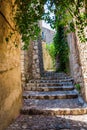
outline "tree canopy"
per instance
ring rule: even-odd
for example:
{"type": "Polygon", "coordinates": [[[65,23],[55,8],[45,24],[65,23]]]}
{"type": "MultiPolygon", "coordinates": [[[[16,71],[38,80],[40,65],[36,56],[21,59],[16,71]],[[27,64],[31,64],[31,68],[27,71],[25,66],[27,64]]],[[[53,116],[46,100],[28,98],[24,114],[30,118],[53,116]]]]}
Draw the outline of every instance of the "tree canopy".
{"type": "Polygon", "coordinates": [[[39,20],[45,19],[49,24],[50,22],[51,27],[56,29],[58,25],[64,25],[64,26],[69,28],[67,29],[74,31],[74,27],[77,27],[78,29],[78,34],[81,41],[84,42],[87,40],[84,33],[84,29],[87,25],[87,14],[86,9],[87,11],[86,4],[85,0],[62,0],[64,1],[58,0],[24,0],[16,0],[16,3],[18,7],[15,19],[16,19],[17,24],[20,32],[22,35],[22,39],[25,44],[24,48],[26,48],[28,46],[30,38],[31,40],[36,39],[39,34],[40,30],[39,26],[38,25],[39,20]],[[46,12],[45,13],[44,6],[44,5],[48,5],[47,6],[48,11],[46,12]],[[54,13],[54,17],[50,17],[50,12],[53,13],[54,13]]]}

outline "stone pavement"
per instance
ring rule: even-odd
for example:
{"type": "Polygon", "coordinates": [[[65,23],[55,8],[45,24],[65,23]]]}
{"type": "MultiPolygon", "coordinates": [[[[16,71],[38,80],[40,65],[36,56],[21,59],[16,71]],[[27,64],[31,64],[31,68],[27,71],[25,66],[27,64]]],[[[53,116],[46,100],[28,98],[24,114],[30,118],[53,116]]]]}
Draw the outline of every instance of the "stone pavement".
{"type": "Polygon", "coordinates": [[[29,116],[31,115],[21,115],[15,120],[17,121],[12,122],[14,123],[10,125],[6,130],[87,130],[87,115],[73,116],[70,115],[66,116],[62,115],[64,116],[53,116],[35,115],[29,116]]]}
{"type": "Polygon", "coordinates": [[[77,91],[74,86],[73,79],[69,76],[63,73],[54,73],[48,72],[50,73],[45,73],[44,77],[38,80],[30,80],[28,84],[26,85],[25,90],[23,94],[24,101],[20,116],[5,130],[87,130],[87,105],[77,91]]]}

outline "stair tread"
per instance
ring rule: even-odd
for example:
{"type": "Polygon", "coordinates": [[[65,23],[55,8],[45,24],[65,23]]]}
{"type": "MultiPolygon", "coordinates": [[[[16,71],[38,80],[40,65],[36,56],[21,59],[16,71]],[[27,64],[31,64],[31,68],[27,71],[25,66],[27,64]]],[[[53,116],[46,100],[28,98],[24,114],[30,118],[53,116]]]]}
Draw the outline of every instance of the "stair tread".
{"type": "Polygon", "coordinates": [[[71,81],[70,83],[62,83],[64,82],[60,83],[52,82],[51,83],[47,82],[49,83],[46,82],[44,83],[35,83],[37,84],[32,83],[28,83],[27,86],[32,86],[30,85],[37,86],[65,86],[63,85],[67,86],[65,85],[70,86],[72,85],[71,81]]]}
{"type": "Polygon", "coordinates": [[[40,87],[42,86],[36,87],[29,87],[28,89],[28,86],[25,90],[38,91],[56,91],[61,90],[62,91],[67,90],[67,91],[75,89],[74,88],[74,86],[72,85],[70,86],[44,86],[40,87]]]}
{"type": "Polygon", "coordinates": [[[66,85],[62,86],[48,86],[38,87],[41,88],[74,88],[74,86],[73,85],[67,86],[68,85],[64,86],[66,85]]]}
{"type": "Polygon", "coordinates": [[[50,91],[52,92],[48,91],[50,92],[46,92],[32,91],[26,91],[25,90],[24,95],[38,95],[36,96],[41,95],[52,95],[50,96],[55,95],[67,95],[72,94],[70,95],[77,94],[79,93],[75,90],[71,90],[73,91],[50,91]]]}
{"type": "Polygon", "coordinates": [[[76,99],[69,99],[65,100],[67,99],[62,99],[48,100],[44,100],[30,99],[24,100],[24,106],[21,111],[26,114],[26,113],[29,114],[27,113],[32,114],[45,114],[48,115],[46,114],[58,115],[56,114],[60,115],[64,114],[68,115],[72,114],[70,115],[75,115],[79,114],[78,115],[82,114],[86,114],[87,112],[87,104],[85,103],[81,103],[78,99],[78,98],[76,99]]]}
{"type": "Polygon", "coordinates": [[[30,98],[33,99],[44,99],[42,100],[47,99],[51,99],[49,100],[58,99],[66,99],[77,98],[78,96],[78,92],[75,90],[71,90],[73,91],[45,91],[47,92],[41,91],[42,92],[38,91],[26,91],[23,93],[23,97],[26,99],[30,98]]]}
{"type": "Polygon", "coordinates": [[[58,108],[56,109],[61,108],[65,108],[63,109],[68,108],[80,108],[84,107],[82,108],[87,107],[87,104],[85,107],[84,104],[85,104],[83,101],[83,103],[78,100],[78,98],[75,99],[66,99],[68,100],[64,99],[58,99],[50,100],[44,99],[46,100],[31,99],[24,99],[24,106],[36,107],[41,108],[45,108],[43,109],[50,108],[48,109],[54,108],[58,108]]]}
{"type": "Polygon", "coordinates": [[[29,80],[28,84],[29,83],[34,83],[32,82],[36,83],[43,82],[41,83],[48,82],[61,82],[59,83],[64,82],[70,82],[74,79],[73,78],[69,79],[58,79],[60,80],[56,79],[49,79],[45,78],[47,79],[43,79],[37,80],[39,79],[33,80],[29,80]]]}

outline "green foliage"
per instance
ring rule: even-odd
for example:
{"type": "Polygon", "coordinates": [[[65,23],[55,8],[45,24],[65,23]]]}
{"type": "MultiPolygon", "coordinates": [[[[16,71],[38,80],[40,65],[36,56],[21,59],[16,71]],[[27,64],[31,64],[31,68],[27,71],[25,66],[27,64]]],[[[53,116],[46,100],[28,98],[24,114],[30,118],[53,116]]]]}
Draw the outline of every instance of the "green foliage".
{"type": "Polygon", "coordinates": [[[39,25],[39,21],[41,18],[43,14],[44,9],[43,7],[45,0],[41,1],[42,0],[29,0],[31,1],[25,0],[16,0],[16,5],[17,3],[18,7],[15,19],[17,23],[20,34],[21,32],[22,37],[22,41],[25,43],[24,48],[24,49],[28,49],[27,48],[29,44],[29,41],[32,39],[33,40],[37,39],[38,36],[40,31],[39,25]]]}
{"type": "Polygon", "coordinates": [[[66,38],[66,36],[64,32],[64,27],[62,26],[58,26],[56,34],[54,38],[54,45],[56,49],[55,48],[56,56],[58,55],[60,63],[60,65],[58,71],[62,71],[67,72],[67,67],[66,66],[68,62],[69,58],[68,56],[69,54],[69,49],[68,44],[66,38]]]}
{"type": "Polygon", "coordinates": [[[55,49],[56,49],[54,45],[54,43],[49,43],[51,44],[46,44],[46,48],[53,60],[54,58],[55,60],[56,53],[55,49]]]}
{"type": "Polygon", "coordinates": [[[85,36],[84,29],[87,25],[87,13],[84,12],[86,11],[80,11],[85,7],[84,4],[84,0],[28,0],[16,0],[16,3],[18,7],[15,19],[16,19],[17,25],[18,28],[20,33],[21,33],[23,42],[25,42],[24,49],[26,49],[29,44],[29,42],[31,39],[33,40],[37,39],[38,35],[39,35],[40,29],[38,25],[39,20],[44,19],[49,23],[50,23],[51,27],[57,29],[58,25],[69,26],[70,26],[71,31],[72,30],[75,25],[78,29],[78,35],[81,41],[81,42],[85,42],[87,39],[85,36]],[[44,4],[46,3],[48,9],[49,10],[45,12],[44,9],[44,4]],[[56,14],[55,15],[51,17],[50,14],[50,12],[54,14],[56,14]],[[73,24],[74,26],[72,26],[73,24]]]}
{"type": "Polygon", "coordinates": [[[87,40],[87,39],[86,35],[84,31],[86,26],[87,26],[87,13],[84,9],[85,5],[84,4],[84,0],[62,0],[64,1],[58,0],[54,1],[52,0],[48,0],[47,3],[48,8],[48,12],[45,13],[44,18],[49,24],[50,22],[51,27],[53,28],[57,28],[58,25],[62,25],[68,27],[67,30],[67,32],[73,31],[77,30],[79,38],[81,42],[86,42],[87,40]],[[50,12],[54,13],[54,18],[50,16],[50,12]]]}
{"type": "Polygon", "coordinates": [[[49,53],[52,58],[54,66],[55,66],[56,61],[56,57],[58,56],[60,64],[60,65],[57,71],[62,71],[67,72],[68,70],[67,71],[67,66],[69,58],[68,56],[69,54],[69,50],[68,43],[67,42],[65,32],[64,34],[65,30],[64,32],[64,28],[61,24],[61,26],[58,26],[57,31],[55,37],[54,35],[53,43],[49,44],[47,44],[46,49],[47,49],[49,53]]]}
{"type": "Polygon", "coordinates": [[[81,88],[80,84],[75,84],[76,89],[79,91],[80,94],[81,88]]]}
{"type": "Polygon", "coordinates": [[[56,54],[56,49],[54,45],[54,43],[49,43],[51,44],[46,44],[46,48],[48,52],[52,59],[53,67],[55,70],[55,64],[56,60],[55,62],[56,54]]]}

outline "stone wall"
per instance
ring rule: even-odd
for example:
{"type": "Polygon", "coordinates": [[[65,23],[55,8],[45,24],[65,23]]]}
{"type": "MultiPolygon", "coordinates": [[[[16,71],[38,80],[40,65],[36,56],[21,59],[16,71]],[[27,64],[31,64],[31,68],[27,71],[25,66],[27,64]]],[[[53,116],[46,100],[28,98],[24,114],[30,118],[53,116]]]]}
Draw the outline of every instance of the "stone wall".
{"type": "Polygon", "coordinates": [[[42,34],[42,38],[45,42],[49,44],[53,42],[53,39],[56,32],[53,30],[43,27],[41,27],[42,34]]]}
{"type": "Polygon", "coordinates": [[[22,92],[21,85],[21,81],[20,64],[20,38],[19,34],[15,30],[15,25],[13,17],[15,12],[15,3],[14,5],[15,0],[10,1],[6,0],[2,1],[0,1],[0,130],[4,130],[9,124],[12,121],[19,115],[19,113],[21,106],[22,92]]]}
{"type": "Polygon", "coordinates": [[[44,70],[47,71],[49,71],[53,69],[53,64],[52,59],[48,52],[46,48],[46,43],[44,42],[42,42],[43,55],[44,70]]]}
{"type": "Polygon", "coordinates": [[[43,57],[43,53],[42,46],[42,42],[39,38],[38,41],[38,47],[39,53],[38,51],[39,57],[39,63],[40,73],[40,77],[43,76],[44,72],[43,57]]]}
{"type": "Polygon", "coordinates": [[[22,85],[23,89],[26,84],[27,81],[28,83],[28,80],[33,78],[32,72],[33,58],[33,44],[31,41],[27,50],[24,50],[22,49],[24,44],[21,42],[21,73],[22,85]]]}
{"type": "Polygon", "coordinates": [[[42,45],[40,40],[36,40],[38,41],[33,41],[33,61],[32,70],[32,74],[34,79],[40,79],[43,74],[43,65],[42,52],[42,45]]]}
{"type": "Polygon", "coordinates": [[[77,39],[75,34],[74,33],[70,33],[69,35],[68,33],[68,42],[70,50],[69,60],[70,62],[70,70],[71,76],[73,76],[75,83],[77,83],[81,85],[82,86],[81,82],[82,84],[82,78],[81,67],[79,57],[79,52],[77,44],[77,39]]]}
{"type": "Polygon", "coordinates": [[[74,33],[70,33],[69,35],[68,33],[68,41],[70,49],[70,59],[69,57],[70,61],[70,65],[71,75],[73,76],[75,83],[80,84],[81,88],[81,91],[82,95],[87,102],[87,43],[80,43],[77,35],[77,38],[76,35],[74,33]]]}
{"type": "Polygon", "coordinates": [[[21,60],[20,58],[21,64],[20,62],[21,66],[21,78],[22,84],[22,88],[24,88],[26,80],[25,75],[25,66],[24,68],[25,60],[25,51],[22,49],[24,44],[23,44],[21,40],[21,60]]]}
{"type": "Polygon", "coordinates": [[[80,61],[82,72],[83,85],[81,91],[83,96],[86,101],[87,101],[87,42],[85,43],[80,43],[78,39],[78,45],[79,51],[80,61]]]}
{"type": "MultiPolygon", "coordinates": [[[[24,87],[25,85],[26,87],[26,82],[27,82],[31,79],[40,79],[43,74],[43,64],[42,49],[42,44],[40,40],[36,40],[38,41],[34,41],[30,42],[28,49],[29,50],[21,50],[21,71],[22,83],[23,89],[24,87]]],[[[23,47],[23,42],[22,45],[23,47]]]]}

